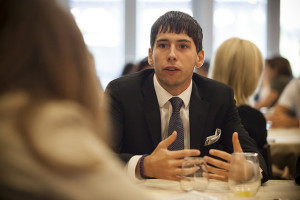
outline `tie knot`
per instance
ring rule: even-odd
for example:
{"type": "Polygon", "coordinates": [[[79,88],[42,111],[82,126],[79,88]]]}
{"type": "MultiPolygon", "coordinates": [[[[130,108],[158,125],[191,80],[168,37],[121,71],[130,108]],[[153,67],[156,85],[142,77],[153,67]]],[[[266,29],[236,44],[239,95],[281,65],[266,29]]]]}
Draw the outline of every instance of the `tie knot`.
{"type": "Polygon", "coordinates": [[[171,103],[173,108],[173,112],[179,112],[181,107],[182,107],[183,103],[182,99],[178,97],[173,97],[169,100],[171,103]]]}

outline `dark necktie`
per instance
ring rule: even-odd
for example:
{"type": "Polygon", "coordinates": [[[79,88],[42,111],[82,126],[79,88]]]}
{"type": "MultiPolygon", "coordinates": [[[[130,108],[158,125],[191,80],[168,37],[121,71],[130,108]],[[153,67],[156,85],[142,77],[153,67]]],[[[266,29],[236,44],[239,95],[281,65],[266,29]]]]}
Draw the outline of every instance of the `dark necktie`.
{"type": "Polygon", "coordinates": [[[183,103],[182,99],[178,97],[174,97],[169,100],[171,102],[173,109],[173,111],[169,122],[168,135],[171,135],[176,129],[177,133],[177,137],[175,141],[170,145],[168,149],[171,150],[180,150],[184,149],[184,130],[182,120],[180,116],[180,108],[182,107],[183,103]]]}

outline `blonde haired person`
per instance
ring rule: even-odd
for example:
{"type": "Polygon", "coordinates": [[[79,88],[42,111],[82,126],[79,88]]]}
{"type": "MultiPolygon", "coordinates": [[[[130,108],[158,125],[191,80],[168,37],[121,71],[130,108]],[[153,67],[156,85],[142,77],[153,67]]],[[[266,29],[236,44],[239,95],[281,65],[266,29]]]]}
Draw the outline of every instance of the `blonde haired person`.
{"type": "Polygon", "coordinates": [[[145,192],[131,183],[123,173],[119,163],[102,139],[107,134],[106,117],[104,111],[105,105],[99,95],[102,91],[93,66],[91,57],[84,42],[81,34],[72,16],[57,6],[53,0],[9,0],[0,0],[0,121],[0,199],[150,199],[145,192]]]}
{"type": "Polygon", "coordinates": [[[264,61],[261,53],[258,47],[252,42],[238,38],[230,38],[221,44],[217,51],[216,51],[212,65],[212,71],[211,75],[214,80],[220,81],[232,87],[234,91],[234,96],[242,123],[249,134],[256,142],[261,153],[264,145],[267,144],[266,137],[267,137],[266,122],[265,118],[261,112],[251,107],[249,102],[249,98],[255,91],[263,70],[264,61]]]}

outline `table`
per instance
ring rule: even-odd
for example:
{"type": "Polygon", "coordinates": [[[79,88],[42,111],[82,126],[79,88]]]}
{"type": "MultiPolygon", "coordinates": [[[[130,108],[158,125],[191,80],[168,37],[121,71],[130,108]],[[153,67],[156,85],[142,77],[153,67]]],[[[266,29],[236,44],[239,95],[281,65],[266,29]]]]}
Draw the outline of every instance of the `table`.
{"type": "MultiPolygon", "coordinates": [[[[223,200],[238,199],[233,194],[229,188],[227,183],[215,180],[210,180],[209,185],[206,191],[202,192],[193,191],[189,192],[185,192],[181,190],[179,182],[157,179],[149,179],[140,184],[144,187],[153,195],[155,199],[162,200],[194,200],[192,199],[203,200],[209,199],[214,200],[223,200]]],[[[261,186],[255,197],[249,198],[243,197],[239,199],[250,200],[251,199],[260,200],[294,200],[300,199],[300,186],[295,184],[294,180],[270,180],[261,186]]]]}
{"type": "Polygon", "coordinates": [[[291,128],[287,129],[279,128],[274,129],[270,128],[268,132],[268,138],[267,138],[269,145],[270,143],[270,148],[271,156],[273,164],[275,164],[281,169],[282,169],[287,165],[289,168],[291,174],[293,175],[295,171],[296,162],[298,157],[300,154],[300,129],[298,128],[291,128]]]}

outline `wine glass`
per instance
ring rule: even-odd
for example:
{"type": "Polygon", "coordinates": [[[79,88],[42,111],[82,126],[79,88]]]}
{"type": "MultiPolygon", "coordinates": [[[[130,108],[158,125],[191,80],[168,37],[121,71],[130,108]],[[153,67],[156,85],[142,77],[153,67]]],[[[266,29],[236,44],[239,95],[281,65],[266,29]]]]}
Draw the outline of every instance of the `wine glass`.
{"type": "Polygon", "coordinates": [[[193,190],[202,191],[206,190],[207,187],[209,182],[208,176],[207,165],[203,158],[201,157],[185,157],[182,165],[181,178],[180,183],[182,190],[187,191],[193,190]]]}
{"type": "Polygon", "coordinates": [[[234,192],[235,196],[242,197],[251,197],[255,196],[255,195],[259,189],[261,184],[260,168],[259,164],[258,155],[257,153],[233,153],[231,159],[229,173],[228,182],[230,189],[234,192]]]}

